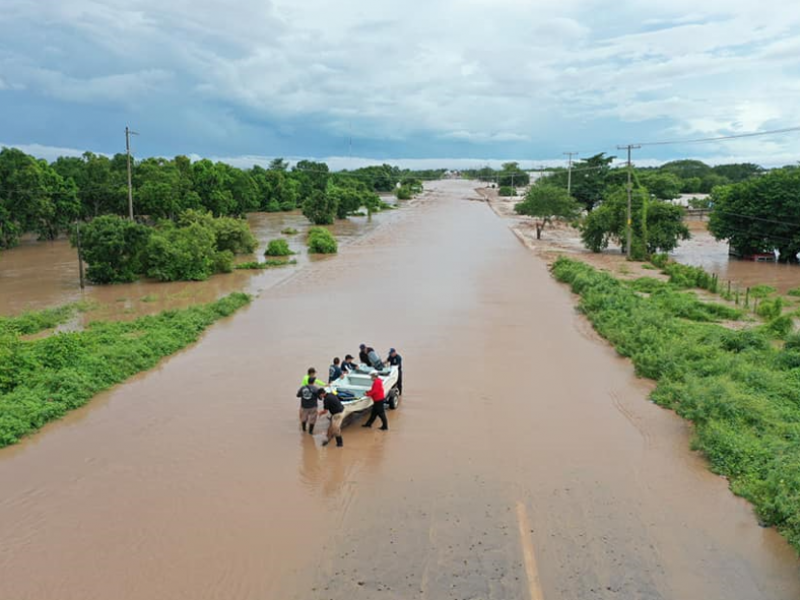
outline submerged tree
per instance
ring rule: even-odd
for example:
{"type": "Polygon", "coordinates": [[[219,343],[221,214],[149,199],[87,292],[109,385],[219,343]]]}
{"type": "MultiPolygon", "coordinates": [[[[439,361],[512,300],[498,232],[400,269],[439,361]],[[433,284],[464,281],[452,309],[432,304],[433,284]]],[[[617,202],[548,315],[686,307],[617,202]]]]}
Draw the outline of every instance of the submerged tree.
{"type": "Polygon", "coordinates": [[[712,195],[712,210],[709,222],[709,229],[716,239],[727,239],[732,247],[745,255],[771,251],[776,248],[779,252],[779,261],[789,263],[797,263],[800,250],[800,169],[785,168],[732,185],[716,188],[712,195]]]}

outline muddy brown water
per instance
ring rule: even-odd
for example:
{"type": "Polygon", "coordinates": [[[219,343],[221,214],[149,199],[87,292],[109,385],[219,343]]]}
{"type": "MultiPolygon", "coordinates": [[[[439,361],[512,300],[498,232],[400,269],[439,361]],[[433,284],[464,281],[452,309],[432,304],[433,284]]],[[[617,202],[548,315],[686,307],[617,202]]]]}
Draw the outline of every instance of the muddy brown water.
{"type": "Polygon", "coordinates": [[[771,262],[767,263],[742,260],[729,257],[729,247],[727,241],[718,241],[707,231],[703,222],[695,221],[690,222],[692,239],[681,244],[672,255],[674,259],[682,263],[700,267],[717,275],[724,286],[729,280],[734,290],[737,286],[743,290],[748,287],[763,284],[772,286],[780,293],[784,294],[792,289],[800,287],[800,266],[771,262]]]}
{"type": "Polygon", "coordinates": [[[800,597],[800,562],[775,530],[759,528],[748,503],[731,495],[724,479],[713,475],[689,448],[689,428],[681,419],[645,400],[651,385],[634,377],[631,365],[600,340],[575,310],[573,299],[484,203],[462,201],[472,193],[468,182],[438,182],[428,199],[355,239],[334,259],[307,265],[263,291],[251,306],[213,327],[196,345],[100,397],[17,446],[0,451],[0,597],[17,600],[300,599],[559,599],[795,600],[800,597]],[[398,411],[389,411],[390,432],[346,427],[344,449],[323,448],[297,429],[295,391],[307,365],[324,368],[332,356],[352,352],[363,341],[382,351],[395,345],[405,357],[406,394],[398,411]]]}

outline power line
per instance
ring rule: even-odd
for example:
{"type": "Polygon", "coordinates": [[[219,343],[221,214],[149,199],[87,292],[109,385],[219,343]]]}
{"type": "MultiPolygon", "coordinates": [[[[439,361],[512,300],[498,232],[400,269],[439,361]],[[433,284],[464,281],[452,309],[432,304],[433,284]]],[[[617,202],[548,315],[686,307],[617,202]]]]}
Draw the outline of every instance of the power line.
{"type": "Polygon", "coordinates": [[[768,131],[737,134],[715,137],[691,139],[687,140],[677,140],[646,142],[640,142],[635,145],[642,146],[652,146],[671,145],[686,144],[703,143],[719,141],[724,141],[734,139],[774,135],[800,131],[800,126],[786,128],[768,131]]]}

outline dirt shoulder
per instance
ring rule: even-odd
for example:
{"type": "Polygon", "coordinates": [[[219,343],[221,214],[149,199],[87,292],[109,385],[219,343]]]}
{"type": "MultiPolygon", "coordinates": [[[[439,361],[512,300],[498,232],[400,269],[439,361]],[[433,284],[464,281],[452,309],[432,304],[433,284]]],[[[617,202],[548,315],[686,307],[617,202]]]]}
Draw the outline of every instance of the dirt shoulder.
{"type": "Polygon", "coordinates": [[[514,209],[515,205],[522,200],[521,196],[510,198],[500,197],[496,188],[477,188],[476,191],[498,216],[509,220],[509,227],[524,245],[545,260],[548,264],[552,264],[560,255],[566,255],[586,263],[600,270],[612,273],[622,279],[634,279],[647,276],[665,280],[668,278],[657,270],[649,269],[645,263],[627,261],[625,255],[615,249],[600,253],[593,253],[583,247],[579,230],[565,223],[559,222],[553,223],[543,230],[541,239],[536,239],[535,219],[517,215],[514,209]]]}

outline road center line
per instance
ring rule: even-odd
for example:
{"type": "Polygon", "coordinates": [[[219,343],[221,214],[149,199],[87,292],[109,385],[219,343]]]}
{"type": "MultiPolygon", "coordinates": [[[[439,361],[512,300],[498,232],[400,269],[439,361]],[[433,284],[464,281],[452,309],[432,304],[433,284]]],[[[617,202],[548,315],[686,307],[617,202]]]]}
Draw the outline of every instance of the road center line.
{"type": "Polygon", "coordinates": [[[530,534],[531,530],[527,513],[525,506],[522,502],[518,501],[516,505],[516,509],[525,569],[530,598],[532,600],[544,600],[544,596],[541,587],[533,545],[530,534]]]}

